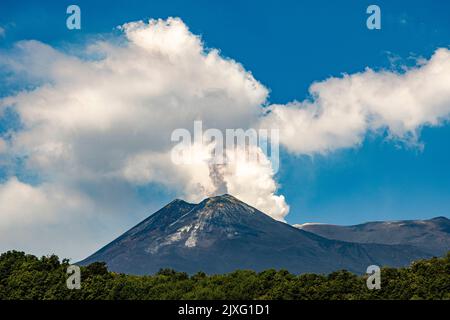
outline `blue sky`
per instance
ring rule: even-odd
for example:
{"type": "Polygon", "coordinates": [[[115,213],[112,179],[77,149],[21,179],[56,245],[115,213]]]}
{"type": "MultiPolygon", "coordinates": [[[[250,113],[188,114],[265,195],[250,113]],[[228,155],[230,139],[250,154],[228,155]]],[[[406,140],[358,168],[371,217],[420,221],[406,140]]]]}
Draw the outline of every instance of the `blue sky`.
{"type": "MultiPolygon", "coordinates": [[[[111,1],[2,1],[0,6],[0,26],[5,29],[5,35],[0,38],[0,48],[8,50],[16,41],[34,39],[64,50],[75,44],[86,42],[89,38],[116,32],[114,27],[130,21],[153,18],[180,17],[193,33],[201,36],[207,47],[220,49],[221,55],[237,60],[259,81],[270,90],[269,102],[283,104],[308,97],[308,88],[312,83],[345,73],[363,72],[367,66],[375,70],[396,68],[392,64],[394,59],[396,65],[413,65],[414,61],[411,57],[422,57],[429,59],[437,48],[448,48],[450,36],[449,1],[375,1],[382,11],[382,29],[370,31],[365,26],[367,15],[364,11],[372,1],[129,1],[118,3],[111,1]],[[82,14],[82,30],[70,32],[65,25],[65,8],[72,3],[80,5],[82,14]]],[[[364,221],[427,218],[450,215],[450,125],[444,124],[438,127],[422,128],[420,139],[424,146],[423,150],[405,146],[380,136],[367,136],[362,145],[348,149],[341,149],[326,155],[296,156],[282,150],[282,163],[276,179],[291,209],[287,219],[288,223],[322,222],[341,224],[356,224],[364,221]]],[[[154,209],[171,200],[172,192],[151,186],[138,189],[142,198],[149,202],[149,208],[154,209]]],[[[132,225],[149,212],[142,212],[130,217],[119,230],[132,225]]],[[[7,95],[10,88],[3,86],[0,90],[2,95],[7,95]]],[[[0,121],[0,129],[9,125],[8,120],[0,121]]]]}

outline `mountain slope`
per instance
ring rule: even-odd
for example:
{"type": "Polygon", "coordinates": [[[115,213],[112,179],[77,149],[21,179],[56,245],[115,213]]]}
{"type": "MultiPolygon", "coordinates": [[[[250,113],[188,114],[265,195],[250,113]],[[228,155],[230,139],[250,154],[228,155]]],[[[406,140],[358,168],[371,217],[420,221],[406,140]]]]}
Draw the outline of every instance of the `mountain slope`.
{"type": "Polygon", "coordinates": [[[258,271],[271,268],[279,269],[283,268],[295,273],[313,272],[322,273],[345,269],[362,274],[370,264],[397,266],[407,265],[413,260],[429,256],[412,247],[403,245],[393,246],[378,244],[358,244],[327,239],[309,232],[304,231],[273,219],[265,214],[229,195],[207,198],[199,204],[190,204],[178,199],[172,202],[80,263],[87,264],[97,261],[105,261],[111,271],[135,274],[148,274],[156,272],[161,268],[170,268],[191,273],[202,271],[209,273],[223,273],[241,269],[250,269],[258,271]]]}
{"type": "Polygon", "coordinates": [[[342,226],[322,224],[308,224],[297,226],[302,230],[312,232],[318,235],[331,239],[360,243],[398,244],[415,246],[421,250],[436,256],[442,256],[450,250],[450,220],[444,217],[439,217],[428,220],[410,220],[400,221],[372,222],[351,226],[342,226]]]}

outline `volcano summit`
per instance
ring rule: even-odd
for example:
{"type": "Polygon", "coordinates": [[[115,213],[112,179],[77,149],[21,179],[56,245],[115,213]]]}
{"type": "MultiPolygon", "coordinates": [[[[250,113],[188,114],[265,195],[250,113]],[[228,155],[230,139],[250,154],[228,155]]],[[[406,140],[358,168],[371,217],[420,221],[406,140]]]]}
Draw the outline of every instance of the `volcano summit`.
{"type": "Polygon", "coordinates": [[[358,273],[364,273],[369,265],[404,266],[417,259],[431,256],[411,246],[365,243],[354,243],[328,239],[275,220],[265,214],[230,195],[225,195],[208,198],[197,204],[192,204],[178,199],[173,201],[80,263],[84,265],[97,261],[105,261],[111,271],[133,274],[152,274],[163,268],[170,268],[192,274],[201,271],[208,273],[225,273],[240,269],[248,269],[259,271],[272,268],[277,269],[286,269],[294,273],[326,273],[341,269],[345,269],[358,273]]]}

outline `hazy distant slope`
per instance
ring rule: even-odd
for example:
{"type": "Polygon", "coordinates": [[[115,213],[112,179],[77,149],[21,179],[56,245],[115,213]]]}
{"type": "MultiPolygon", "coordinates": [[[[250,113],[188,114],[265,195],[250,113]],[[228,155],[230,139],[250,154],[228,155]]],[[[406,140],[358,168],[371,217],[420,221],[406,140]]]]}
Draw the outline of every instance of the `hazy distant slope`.
{"type": "Polygon", "coordinates": [[[302,230],[312,232],[318,235],[331,239],[360,243],[399,244],[414,246],[433,255],[440,256],[446,254],[450,249],[450,220],[444,217],[439,217],[428,220],[410,220],[400,221],[372,222],[350,226],[342,226],[323,224],[308,224],[296,226],[302,230]]]}

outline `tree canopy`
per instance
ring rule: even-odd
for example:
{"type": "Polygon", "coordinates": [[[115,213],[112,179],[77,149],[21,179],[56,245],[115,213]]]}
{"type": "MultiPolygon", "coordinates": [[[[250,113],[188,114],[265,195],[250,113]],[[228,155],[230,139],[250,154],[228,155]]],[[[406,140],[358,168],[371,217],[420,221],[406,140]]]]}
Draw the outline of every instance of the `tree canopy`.
{"type": "Polygon", "coordinates": [[[385,267],[381,269],[381,290],[369,290],[366,285],[367,276],[361,276],[342,270],[327,275],[309,274],[294,275],[285,270],[267,270],[259,273],[247,270],[238,270],[229,274],[217,275],[208,275],[202,272],[190,276],[186,273],[164,268],[154,275],[142,276],[120,274],[108,271],[105,263],[97,262],[81,268],[81,290],[69,290],[65,284],[69,275],[65,272],[70,264],[68,259],[61,260],[55,255],[39,257],[16,251],[9,251],[0,255],[0,299],[10,299],[93,300],[97,299],[118,300],[136,299],[140,300],[179,299],[249,299],[322,300],[383,299],[450,299],[450,252],[444,257],[417,261],[405,268],[391,268],[385,267]]]}

